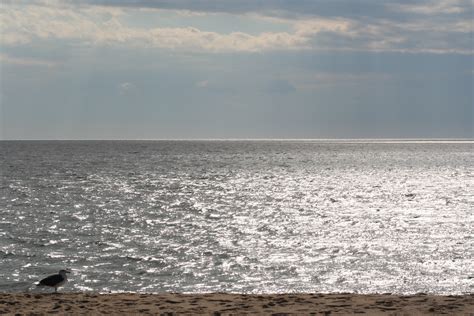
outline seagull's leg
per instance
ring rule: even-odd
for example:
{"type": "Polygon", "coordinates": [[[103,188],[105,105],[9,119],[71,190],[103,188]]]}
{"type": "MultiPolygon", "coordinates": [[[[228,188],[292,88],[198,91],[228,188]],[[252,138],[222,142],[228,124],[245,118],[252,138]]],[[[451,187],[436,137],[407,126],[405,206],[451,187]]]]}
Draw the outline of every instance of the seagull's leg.
{"type": "Polygon", "coordinates": [[[55,293],[57,293],[57,287],[55,287],[55,293]]]}

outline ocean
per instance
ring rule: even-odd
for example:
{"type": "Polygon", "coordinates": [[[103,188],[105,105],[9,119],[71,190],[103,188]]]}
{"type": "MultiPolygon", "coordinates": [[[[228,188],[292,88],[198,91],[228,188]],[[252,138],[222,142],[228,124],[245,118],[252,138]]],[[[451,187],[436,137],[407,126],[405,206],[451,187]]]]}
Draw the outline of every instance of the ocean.
{"type": "Polygon", "coordinates": [[[334,141],[328,140],[234,141],[0,141],[0,292],[41,291],[33,286],[38,280],[63,268],[73,271],[62,291],[126,292],[189,292],[280,293],[284,292],[425,293],[448,294],[472,293],[474,289],[474,166],[472,141],[334,141]]]}

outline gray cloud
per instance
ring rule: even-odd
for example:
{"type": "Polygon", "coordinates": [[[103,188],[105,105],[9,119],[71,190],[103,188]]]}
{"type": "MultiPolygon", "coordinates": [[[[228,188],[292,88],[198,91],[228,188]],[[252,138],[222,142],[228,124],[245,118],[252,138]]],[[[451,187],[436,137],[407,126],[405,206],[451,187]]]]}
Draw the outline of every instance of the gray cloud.
{"type": "MultiPolygon", "coordinates": [[[[243,32],[220,33],[218,29],[204,30],[189,26],[173,27],[137,27],[127,23],[126,15],[132,16],[136,11],[129,12],[106,6],[83,6],[78,8],[58,5],[56,1],[42,0],[43,7],[11,5],[0,14],[3,22],[2,31],[2,43],[8,46],[25,45],[36,39],[43,40],[75,41],[86,45],[130,45],[140,48],[151,48],[190,51],[207,51],[219,53],[232,51],[243,52],[257,52],[275,50],[298,50],[307,49],[321,51],[382,51],[424,53],[451,53],[472,54],[469,37],[472,32],[472,24],[470,20],[452,18],[439,20],[431,15],[422,18],[401,22],[385,19],[373,19],[366,21],[357,18],[316,16],[294,19],[280,19],[279,23],[287,23],[289,30],[277,32],[262,32],[258,34],[250,34],[243,32]]],[[[136,1],[128,1],[129,6],[139,7],[142,2],[136,1]]],[[[93,1],[97,4],[116,4],[110,1],[93,1]]],[[[405,6],[396,9],[409,11],[410,7],[405,6]]],[[[444,0],[443,8],[449,4],[451,0],[444,0]]],[[[262,15],[246,18],[261,19],[262,15]]],[[[456,13],[460,6],[454,6],[456,13]]],[[[153,2],[158,7],[161,2],[153,2]]],[[[172,2],[162,2],[168,4],[172,2]]]]}
{"type": "Polygon", "coordinates": [[[138,7],[194,11],[203,12],[221,12],[238,14],[249,13],[258,13],[291,15],[296,14],[326,16],[338,16],[345,15],[350,16],[384,11],[383,7],[385,3],[390,1],[382,0],[375,1],[371,0],[359,0],[356,5],[354,1],[346,0],[321,0],[317,1],[303,0],[248,0],[230,1],[208,0],[197,1],[189,0],[148,1],[142,0],[127,0],[123,1],[111,0],[83,0],[82,3],[111,6],[130,7],[138,7]]]}
{"type": "Polygon", "coordinates": [[[289,18],[306,18],[311,16],[328,17],[343,17],[367,20],[374,19],[388,19],[401,21],[425,15],[436,16],[436,15],[468,18],[472,18],[474,1],[470,0],[419,0],[415,1],[409,0],[340,0],[225,0],[156,0],[152,1],[146,0],[3,0],[5,4],[27,5],[32,4],[48,6],[49,5],[70,5],[77,6],[86,5],[129,8],[143,8],[215,13],[244,14],[252,13],[289,18]]]}
{"type": "Polygon", "coordinates": [[[415,2],[408,0],[360,0],[356,1],[350,0],[236,0],[223,1],[219,0],[159,0],[155,1],[139,0],[82,0],[76,1],[68,0],[72,3],[79,3],[92,5],[107,6],[180,10],[203,12],[218,12],[235,14],[258,13],[266,15],[285,16],[285,17],[306,16],[347,17],[353,18],[357,17],[390,18],[403,19],[409,14],[444,14],[463,14],[466,18],[472,14],[473,0],[420,0],[415,2]]]}
{"type": "Polygon", "coordinates": [[[124,0],[82,0],[76,1],[40,0],[26,1],[6,1],[7,6],[2,14],[2,43],[8,45],[24,45],[37,38],[81,41],[86,44],[123,44],[146,48],[177,49],[181,50],[223,52],[231,51],[256,52],[272,50],[305,49],[324,51],[383,51],[425,53],[451,53],[472,54],[470,35],[472,31],[472,9],[474,0],[407,1],[361,0],[356,2],[351,0],[321,0],[317,1],[301,0],[278,0],[258,1],[252,0],[230,1],[205,0],[201,1],[182,0],[164,1],[124,0]],[[143,28],[132,27],[119,17],[137,12],[123,9],[147,8],[240,14],[253,13],[246,18],[263,19],[272,17],[274,23],[285,23],[291,30],[284,32],[263,32],[259,34],[250,34],[242,32],[221,33],[218,29],[206,30],[186,26],[143,28]]]}

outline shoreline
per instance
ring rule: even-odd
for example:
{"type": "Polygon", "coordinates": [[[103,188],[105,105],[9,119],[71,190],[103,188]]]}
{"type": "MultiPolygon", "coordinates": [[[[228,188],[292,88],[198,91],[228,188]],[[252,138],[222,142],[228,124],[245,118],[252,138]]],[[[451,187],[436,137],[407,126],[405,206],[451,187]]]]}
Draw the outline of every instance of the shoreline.
{"type": "Polygon", "coordinates": [[[128,314],[211,314],[215,315],[242,314],[308,314],[312,313],[335,314],[348,314],[363,313],[367,315],[391,315],[396,314],[423,315],[438,314],[461,315],[474,315],[474,294],[456,295],[432,295],[423,293],[411,295],[373,294],[357,294],[345,293],[323,294],[314,293],[270,294],[236,294],[218,293],[196,294],[163,293],[157,294],[123,293],[106,294],[90,293],[33,293],[0,293],[0,314],[89,314],[97,314],[110,313],[123,315],[128,314]]]}

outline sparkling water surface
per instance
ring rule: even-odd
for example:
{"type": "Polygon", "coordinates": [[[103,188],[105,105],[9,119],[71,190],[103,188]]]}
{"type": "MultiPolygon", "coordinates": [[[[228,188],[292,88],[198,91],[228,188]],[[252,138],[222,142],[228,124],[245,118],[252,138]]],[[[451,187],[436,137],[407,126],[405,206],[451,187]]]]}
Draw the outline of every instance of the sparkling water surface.
{"type": "Polygon", "coordinates": [[[412,293],[421,292],[444,294],[472,293],[474,289],[473,233],[474,191],[473,142],[382,142],[296,141],[108,141],[0,142],[0,291],[40,291],[32,285],[43,277],[66,267],[74,271],[63,291],[202,292],[224,291],[245,293],[304,292],[412,293]]]}

